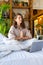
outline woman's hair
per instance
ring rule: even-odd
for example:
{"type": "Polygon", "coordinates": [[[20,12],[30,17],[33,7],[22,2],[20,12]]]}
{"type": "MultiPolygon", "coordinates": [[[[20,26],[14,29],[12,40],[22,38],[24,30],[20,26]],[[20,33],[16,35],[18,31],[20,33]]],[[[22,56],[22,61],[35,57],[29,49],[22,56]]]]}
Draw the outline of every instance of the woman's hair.
{"type": "Polygon", "coordinates": [[[14,20],[16,19],[18,15],[20,15],[22,19],[22,23],[19,25],[23,28],[25,28],[25,25],[23,17],[20,13],[17,13],[14,17],[14,19],[13,24],[16,29],[17,27],[17,22],[14,20]]]}

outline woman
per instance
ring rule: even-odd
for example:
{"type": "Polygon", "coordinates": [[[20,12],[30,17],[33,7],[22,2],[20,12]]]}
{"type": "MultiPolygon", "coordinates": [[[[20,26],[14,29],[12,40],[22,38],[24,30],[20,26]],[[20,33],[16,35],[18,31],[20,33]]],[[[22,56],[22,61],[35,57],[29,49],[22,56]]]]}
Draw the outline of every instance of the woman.
{"type": "Polygon", "coordinates": [[[10,29],[8,35],[8,37],[13,39],[20,40],[25,40],[33,38],[32,37],[31,32],[30,34],[30,30],[26,29],[25,26],[23,18],[23,16],[19,13],[17,14],[16,15],[14,18],[13,24],[10,29]]]}
{"type": "Polygon", "coordinates": [[[20,49],[25,49],[31,46],[32,43],[28,43],[30,42],[30,38],[32,41],[31,37],[32,39],[32,36],[30,32],[31,31],[26,28],[25,29],[24,19],[23,21],[23,16],[19,13],[15,15],[14,19],[13,24],[10,29],[8,34],[8,38],[12,39],[13,41],[14,39],[15,44],[16,44],[20,47],[22,48],[20,49]]]}

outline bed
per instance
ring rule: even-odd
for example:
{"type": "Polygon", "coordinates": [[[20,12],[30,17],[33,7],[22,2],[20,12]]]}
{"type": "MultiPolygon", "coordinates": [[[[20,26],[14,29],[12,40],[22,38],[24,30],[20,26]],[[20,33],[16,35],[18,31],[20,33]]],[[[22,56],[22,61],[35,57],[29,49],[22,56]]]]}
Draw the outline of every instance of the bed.
{"type": "MultiPolygon", "coordinates": [[[[8,50],[8,46],[7,49],[6,51],[4,47],[3,48],[4,50],[2,52],[1,50],[2,50],[1,47],[3,44],[4,46],[4,42],[2,45],[2,41],[1,43],[2,40],[0,40],[0,47],[1,51],[0,49],[0,65],[43,65],[43,47],[42,50],[31,53],[27,51],[23,50],[16,51],[8,50]]],[[[1,37],[3,37],[2,35],[1,37]]],[[[5,47],[6,47],[6,46],[5,45],[5,47]]]]}
{"type": "Polygon", "coordinates": [[[6,54],[1,58],[0,59],[0,65],[43,65],[43,51],[33,52],[35,53],[30,53],[26,51],[22,51],[12,52],[8,51],[10,52],[7,51],[7,53],[3,52],[3,54],[6,54]]]}

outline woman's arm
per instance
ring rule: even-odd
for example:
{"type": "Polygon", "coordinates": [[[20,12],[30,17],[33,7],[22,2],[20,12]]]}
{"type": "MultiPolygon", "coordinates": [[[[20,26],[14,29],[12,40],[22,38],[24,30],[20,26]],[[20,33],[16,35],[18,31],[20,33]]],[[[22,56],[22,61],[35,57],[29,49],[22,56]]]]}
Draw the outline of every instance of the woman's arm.
{"type": "Polygon", "coordinates": [[[31,39],[31,38],[27,36],[25,37],[15,37],[15,40],[26,40],[31,39]]]}
{"type": "Polygon", "coordinates": [[[27,35],[23,36],[23,32],[21,30],[20,35],[21,36],[14,38],[17,40],[27,40],[32,38],[32,36],[30,32],[30,30],[29,32],[27,29],[26,34],[27,35]]]}
{"type": "Polygon", "coordinates": [[[22,37],[15,37],[15,40],[27,40],[32,38],[27,36],[25,37],[20,38],[22,37]]]}
{"type": "Polygon", "coordinates": [[[26,40],[28,39],[31,39],[32,37],[30,30],[26,29],[26,33],[25,37],[22,38],[26,40]]]}
{"type": "Polygon", "coordinates": [[[32,38],[33,37],[26,36],[20,39],[25,40],[27,40],[32,38]]]}
{"type": "Polygon", "coordinates": [[[18,36],[18,37],[13,38],[16,40],[21,40],[21,37],[18,36]]]}

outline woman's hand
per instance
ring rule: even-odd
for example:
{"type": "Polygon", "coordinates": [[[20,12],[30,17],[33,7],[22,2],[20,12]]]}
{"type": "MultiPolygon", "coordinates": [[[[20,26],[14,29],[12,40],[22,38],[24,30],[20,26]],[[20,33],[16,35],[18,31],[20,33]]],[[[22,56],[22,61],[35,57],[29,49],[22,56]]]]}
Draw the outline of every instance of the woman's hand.
{"type": "Polygon", "coordinates": [[[23,36],[23,31],[20,31],[20,36],[15,38],[17,40],[27,40],[32,38],[28,36],[23,36]]]}
{"type": "Polygon", "coordinates": [[[23,33],[24,32],[20,31],[20,36],[19,36],[14,39],[19,40],[23,40],[23,33]]]}
{"type": "Polygon", "coordinates": [[[31,37],[30,39],[27,35],[26,37],[17,37],[14,39],[19,40],[26,40],[31,39],[31,37]]]}
{"type": "Polygon", "coordinates": [[[32,38],[28,36],[23,36],[23,31],[20,31],[20,39],[23,40],[27,40],[32,38]]]}
{"type": "Polygon", "coordinates": [[[21,40],[23,37],[23,33],[24,32],[20,31],[20,36],[21,40]]]}
{"type": "Polygon", "coordinates": [[[30,37],[26,36],[22,38],[22,40],[26,40],[31,39],[30,37]]]}

